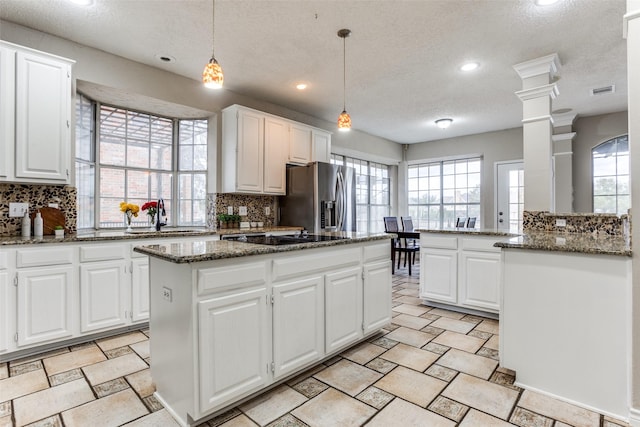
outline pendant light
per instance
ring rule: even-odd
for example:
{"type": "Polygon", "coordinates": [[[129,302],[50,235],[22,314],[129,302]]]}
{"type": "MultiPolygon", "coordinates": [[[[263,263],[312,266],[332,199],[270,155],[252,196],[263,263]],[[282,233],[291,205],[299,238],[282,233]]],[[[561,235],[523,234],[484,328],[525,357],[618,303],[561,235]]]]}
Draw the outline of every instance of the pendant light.
{"type": "Polygon", "coordinates": [[[222,89],[224,78],[222,69],[215,58],[214,52],[215,22],[215,0],[212,0],[212,54],[211,58],[205,67],[202,76],[203,83],[207,88],[216,89],[222,89]]]}
{"type": "Polygon", "coordinates": [[[337,122],[339,131],[349,131],[351,128],[351,119],[349,115],[346,111],[346,37],[349,37],[351,32],[349,29],[340,29],[337,34],[339,37],[343,39],[343,110],[339,117],[337,122]]]}

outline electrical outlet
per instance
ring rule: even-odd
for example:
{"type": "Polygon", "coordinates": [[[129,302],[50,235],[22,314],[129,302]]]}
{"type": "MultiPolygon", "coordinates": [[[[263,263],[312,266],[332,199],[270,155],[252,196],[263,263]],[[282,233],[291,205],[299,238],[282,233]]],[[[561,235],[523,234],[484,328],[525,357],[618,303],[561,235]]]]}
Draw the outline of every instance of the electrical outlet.
{"type": "Polygon", "coordinates": [[[265,209],[265,215],[268,216],[270,215],[271,211],[270,207],[268,206],[266,206],[265,209]]]}
{"type": "Polygon", "coordinates": [[[57,203],[50,203],[49,202],[48,207],[55,208],[59,208],[59,204],[57,203]]]}
{"type": "Polygon", "coordinates": [[[558,227],[566,227],[566,219],[556,219],[556,221],[555,225],[558,227]]]}
{"type": "Polygon", "coordinates": [[[9,206],[9,217],[23,217],[26,211],[27,213],[29,208],[29,203],[10,203],[9,206]]]}
{"type": "Polygon", "coordinates": [[[232,206],[228,206],[227,209],[227,214],[229,215],[233,215],[233,208],[232,206]]]}
{"type": "Polygon", "coordinates": [[[162,289],[162,295],[163,299],[169,302],[173,301],[172,300],[172,291],[170,288],[164,287],[162,289]]]}
{"type": "Polygon", "coordinates": [[[240,206],[239,209],[239,215],[242,216],[247,216],[247,207],[245,206],[240,206]]]}

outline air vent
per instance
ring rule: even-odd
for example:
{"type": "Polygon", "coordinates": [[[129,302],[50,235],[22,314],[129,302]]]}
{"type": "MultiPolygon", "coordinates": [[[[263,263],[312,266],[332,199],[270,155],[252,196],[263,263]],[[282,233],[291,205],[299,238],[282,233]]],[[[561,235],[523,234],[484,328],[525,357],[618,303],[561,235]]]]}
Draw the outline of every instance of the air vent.
{"type": "Polygon", "coordinates": [[[592,96],[601,95],[607,94],[616,92],[615,91],[615,85],[610,85],[608,86],[591,89],[590,93],[592,96]]]}

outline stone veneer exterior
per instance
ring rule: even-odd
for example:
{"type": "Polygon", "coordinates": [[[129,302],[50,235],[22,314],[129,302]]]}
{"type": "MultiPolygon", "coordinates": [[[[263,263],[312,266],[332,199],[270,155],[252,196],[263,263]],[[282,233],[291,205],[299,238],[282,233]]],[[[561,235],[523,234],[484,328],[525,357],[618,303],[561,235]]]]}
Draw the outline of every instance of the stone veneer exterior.
{"type": "Polygon", "coordinates": [[[13,202],[28,203],[30,212],[34,212],[41,207],[46,207],[51,203],[58,203],[60,210],[64,212],[65,216],[65,225],[68,232],[73,233],[76,231],[77,221],[77,192],[75,187],[67,186],[41,185],[25,184],[0,184],[0,236],[14,236],[21,233],[21,224],[22,218],[19,217],[9,218],[9,203],[13,202]]]}
{"type": "Polygon", "coordinates": [[[529,232],[581,233],[604,234],[614,236],[630,236],[630,216],[626,214],[625,215],[590,213],[551,213],[543,211],[523,211],[523,230],[525,234],[529,232]],[[560,227],[556,226],[556,219],[566,219],[566,227],[560,227]]]}

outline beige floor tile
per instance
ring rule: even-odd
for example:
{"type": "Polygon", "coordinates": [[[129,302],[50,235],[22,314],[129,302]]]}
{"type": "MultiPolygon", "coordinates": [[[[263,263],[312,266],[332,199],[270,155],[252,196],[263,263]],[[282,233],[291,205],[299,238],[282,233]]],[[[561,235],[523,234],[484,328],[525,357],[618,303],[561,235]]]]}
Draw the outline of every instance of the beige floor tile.
{"type": "Polygon", "coordinates": [[[140,357],[144,359],[150,357],[150,344],[149,340],[144,340],[146,341],[141,341],[130,345],[131,349],[133,349],[140,357]]]}
{"type": "Polygon", "coordinates": [[[108,396],[62,412],[62,417],[66,427],[84,427],[88,426],[97,427],[103,427],[118,426],[145,415],[149,412],[144,405],[130,388],[108,396]]]}
{"type": "Polygon", "coordinates": [[[367,427],[388,427],[392,426],[413,427],[455,427],[455,422],[401,399],[396,398],[374,417],[367,425],[367,427]]]}
{"type": "Polygon", "coordinates": [[[93,389],[97,397],[100,398],[108,396],[131,387],[124,378],[120,377],[119,378],[99,384],[93,387],[93,389]]]}
{"type": "Polygon", "coordinates": [[[438,364],[446,367],[484,379],[488,379],[498,365],[497,361],[485,357],[479,356],[455,349],[451,349],[438,360],[438,364]]]}
{"type": "Polygon", "coordinates": [[[483,345],[486,347],[492,349],[499,350],[499,335],[492,335],[490,339],[483,345]]]}
{"type": "Polygon", "coordinates": [[[22,426],[50,416],[93,400],[95,399],[90,387],[84,379],[80,379],[75,381],[70,382],[54,387],[49,388],[14,400],[14,411],[17,427],[22,426]]]}
{"type": "Polygon", "coordinates": [[[156,389],[152,378],[150,369],[145,369],[140,371],[139,371],[125,377],[127,381],[136,392],[142,397],[146,397],[154,393],[156,389]]]}
{"type": "Polygon", "coordinates": [[[312,377],[310,377],[300,382],[293,386],[294,389],[308,398],[312,398],[316,396],[329,387],[327,385],[312,377]]]}
{"type": "Polygon", "coordinates": [[[42,370],[33,371],[20,375],[0,380],[0,402],[3,402],[48,388],[49,384],[45,372],[42,370]]]}
{"type": "Polygon", "coordinates": [[[9,377],[17,376],[29,372],[43,369],[42,361],[40,360],[35,361],[15,366],[11,366],[9,370],[9,377]]]}
{"type": "Polygon", "coordinates": [[[430,314],[444,317],[452,319],[457,319],[457,320],[461,319],[466,316],[465,315],[464,313],[461,313],[449,310],[437,308],[434,308],[429,312],[430,314]]]}
{"type": "Polygon", "coordinates": [[[382,374],[347,360],[344,359],[339,362],[320,372],[314,375],[315,378],[352,396],[356,395],[382,377],[382,374]]]}
{"type": "Polygon", "coordinates": [[[398,365],[398,367],[392,371],[374,385],[374,386],[418,405],[418,406],[425,407],[446,387],[447,383],[443,381],[398,365]]]}
{"type": "Polygon", "coordinates": [[[220,427],[254,427],[258,425],[254,423],[254,422],[245,415],[243,414],[242,414],[222,424],[220,424],[220,427]]]}
{"type": "Polygon", "coordinates": [[[135,354],[130,354],[116,358],[111,359],[81,368],[91,384],[95,385],[148,368],[147,364],[135,354]]]}
{"type": "Polygon", "coordinates": [[[27,363],[30,363],[39,360],[57,355],[64,353],[69,352],[69,349],[65,347],[65,348],[58,349],[50,351],[29,356],[9,362],[9,366],[11,367],[27,363]]]}
{"type": "Polygon", "coordinates": [[[441,317],[430,324],[430,326],[448,330],[464,334],[466,334],[472,330],[475,326],[475,323],[472,323],[461,320],[454,319],[446,317],[441,317]]]}
{"type": "Polygon", "coordinates": [[[90,365],[107,359],[103,353],[98,347],[93,346],[87,348],[71,352],[67,352],[59,355],[43,359],[44,366],[49,376],[90,365]]]}
{"type": "Polygon", "coordinates": [[[0,427],[12,427],[14,426],[13,423],[11,416],[6,416],[4,417],[0,417],[0,427]]]}
{"type": "Polygon", "coordinates": [[[469,407],[460,403],[454,401],[443,396],[437,396],[434,400],[428,407],[429,410],[445,417],[454,421],[458,422],[462,419],[469,409],[469,407]]]}
{"type": "Polygon", "coordinates": [[[421,372],[425,370],[440,357],[440,355],[400,343],[379,357],[381,358],[410,368],[421,372]]]}
{"type": "Polygon", "coordinates": [[[63,423],[60,417],[60,415],[56,414],[56,415],[40,420],[26,426],[27,427],[63,427],[63,423]]]}
{"type": "Polygon", "coordinates": [[[554,424],[554,420],[535,413],[521,407],[516,407],[511,416],[509,420],[511,423],[521,427],[551,427],[555,425],[557,427],[561,427],[554,424]]]}
{"type": "Polygon", "coordinates": [[[293,415],[310,426],[315,427],[356,426],[361,425],[375,413],[375,409],[349,396],[334,389],[330,388],[292,412],[293,415]]]}
{"type": "Polygon", "coordinates": [[[480,331],[487,332],[494,334],[499,334],[499,324],[497,320],[489,319],[485,319],[479,324],[478,325],[475,329],[480,331]]]}
{"type": "Polygon", "coordinates": [[[312,376],[316,373],[326,369],[327,366],[323,364],[319,364],[307,370],[296,376],[292,379],[286,382],[286,385],[293,386],[303,381],[312,376]]]}
{"type": "Polygon", "coordinates": [[[432,342],[435,343],[459,349],[470,353],[474,353],[482,347],[485,342],[485,340],[478,338],[447,330],[436,337],[432,342]]]}
{"type": "Polygon", "coordinates": [[[416,289],[408,288],[404,288],[397,291],[398,296],[399,295],[404,295],[409,296],[418,297],[418,290],[416,289]]]}
{"type": "Polygon", "coordinates": [[[308,400],[305,396],[285,384],[256,398],[244,404],[239,407],[248,417],[261,426],[265,426],[308,400]]]}
{"type": "Polygon", "coordinates": [[[418,306],[406,304],[401,305],[393,308],[393,312],[394,311],[411,315],[415,316],[419,316],[429,311],[431,308],[421,305],[418,306]]]}
{"type": "Polygon", "coordinates": [[[419,298],[411,296],[402,296],[400,297],[395,299],[395,301],[405,304],[417,305],[421,305],[423,301],[419,298]]]}
{"type": "Polygon", "coordinates": [[[431,341],[435,336],[434,335],[419,331],[404,327],[399,327],[385,336],[385,337],[389,339],[407,344],[416,347],[420,347],[424,346],[427,342],[431,341]]]}
{"type": "Polygon", "coordinates": [[[8,363],[0,363],[0,380],[4,379],[8,377],[8,363]]]}
{"type": "Polygon", "coordinates": [[[590,411],[562,401],[537,393],[525,389],[517,405],[536,413],[573,425],[584,427],[599,426],[600,418],[599,414],[590,411]]]}
{"type": "Polygon", "coordinates": [[[478,411],[474,409],[470,409],[458,427],[513,427],[513,425],[484,413],[478,411]]]}
{"type": "Polygon", "coordinates": [[[392,322],[401,326],[407,327],[413,329],[419,330],[430,324],[431,320],[406,314],[399,314],[391,320],[392,322]]]}
{"type": "Polygon", "coordinates": [[[363,365],[369,362],[374,359],[378,356],[386,351],[386,349],[377,345],[372,344],[368,342],[365,342],[342,353],[341,356],[352,361],[363,365]]]}
{"type": "Polygon", "coordinates": [[[506,420],[510,413],[518,396],[518,392],[514,390],[462,373],[460,373],[449,385],[444,391],[442,395],[456,401],[502,419],[506,420]]]}
{"type": "Polygon", "coordinates": [[[49,379],[51,386],[55,386],[79,379],[82,379],[83,377],[82,371],[79,369],[75,369],[68,371],[64,372],[54,375],[50,376],[49,379]]]}
{"type": "Polygon", "coordinates": [[[385,405],[395,398],[393,395],[382,390],[372,386],[366,389],[358,395],[356,397],[357,399],[374,407],[378,409],[382,409],[385,405]]]}
{"type": "Polygon", "coordinates": [[[143,341],[148,339],[148,337],[139,331],[136,331],[131,333],[123,334],[112,337],[107,338],[96,341],[97,345],[104,351],[109,350],[139,342],[143,341]]]}
{"type": "Polygon", "coordinates": [[[179,425],[172,417],[166,409],[161,410],[153,413],[131,422],[124,425],[124,427],[179,427],[179,425]]]}

